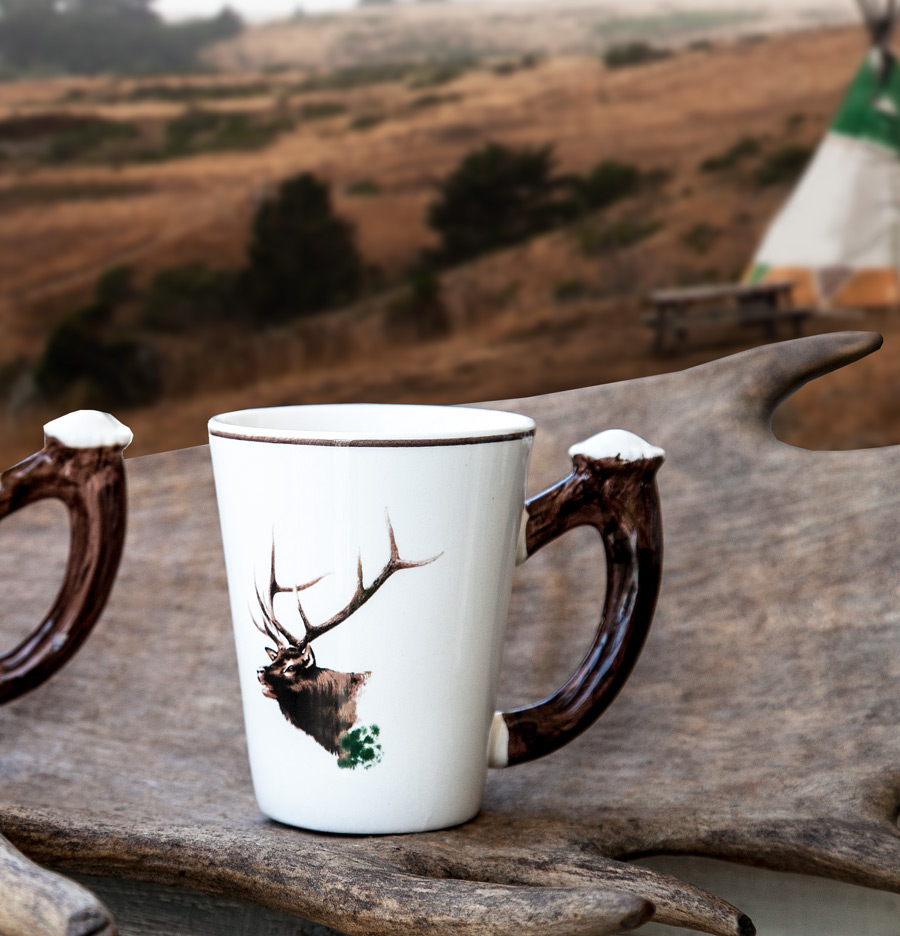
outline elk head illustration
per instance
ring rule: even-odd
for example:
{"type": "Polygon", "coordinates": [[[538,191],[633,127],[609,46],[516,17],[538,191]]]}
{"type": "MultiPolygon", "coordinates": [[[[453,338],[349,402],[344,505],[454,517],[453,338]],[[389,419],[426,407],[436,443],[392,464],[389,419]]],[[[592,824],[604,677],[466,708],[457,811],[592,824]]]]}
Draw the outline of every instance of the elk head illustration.
{"type": "Polygon", "coordinates": [[[339,766],[356,766],[356,762],[350,754],[362,744],[362,761],[373,759],[378,726],[371,726],[358,737],[360,730],[355,731],[357,694],[371,673],[345,673],[323,668],[318,665],[311,645],[313,641],[343,623],[365,604],[395,572],[429,565],[443,554],[421,561],[401,559],[390,517],[386,516],[390,545],[390,555],[386,564],[367,587],[364,583],[362,557],[358,560],[356,590],[349,603],[325,622],[313,626],[302,607],[300,593],[321,581],[324,575],[303,584],[284,586],[277,582],[275,570],[275,544],[273,539],[268,589],[264,596],[256,584],[256,594],[262,616],[262,624],[251,611],[254,626],[273,641],[275,646],[265,648],[271,662],[257,671],[264,695],[277,701],[284,717],[293,725],[311,737],[329,753],[340,757],[339,766]],[[304,631],[303,637],[297,638],[277,619],[274,608],[275,596],[292,592],[304,631]]]}

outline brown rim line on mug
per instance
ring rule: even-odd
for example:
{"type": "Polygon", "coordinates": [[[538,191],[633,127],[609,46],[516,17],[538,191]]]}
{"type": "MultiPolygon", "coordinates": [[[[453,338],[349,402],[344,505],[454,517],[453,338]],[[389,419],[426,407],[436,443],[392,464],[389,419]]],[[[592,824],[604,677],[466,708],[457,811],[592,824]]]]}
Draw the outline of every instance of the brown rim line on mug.
{"type": "MultiPolygon", "coordinates": [[[[387,409],[399,409],[443,412],[450,410],[456,413],[474,412],[487,417],[506,417],[517,420],[518,426],[499,431],[466,434],[464,429],[449,435],[431,437],[427,429],[419,433],[411,433],[406,437],[389,437],[387,433],[376,430],[366,431],[331,431],[319,429],[300,435],[287,428],[279,429],[272,427],[252,429],[235,425],[229,421],[247,415],[271,410],[246,410],[215,417],[209,422],[209,435],[213,437],[277,444],[347,448],[418,448],[456,446],[531,439],[535,433],[535,424],[530,418],[501,411],[461,406],[455,407],[406,404],[324,404],[308,407],[322,410],[344,410],[352,408],[370,412],[387,409]]],[[[279,409],[302,409],[305,407],[283,407],[279,409]]]]}

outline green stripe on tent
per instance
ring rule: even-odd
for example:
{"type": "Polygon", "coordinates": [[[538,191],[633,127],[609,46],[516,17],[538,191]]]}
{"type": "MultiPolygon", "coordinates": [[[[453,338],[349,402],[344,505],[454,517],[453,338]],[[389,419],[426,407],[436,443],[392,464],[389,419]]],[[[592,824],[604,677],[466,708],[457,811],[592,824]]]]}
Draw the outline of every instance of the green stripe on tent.
{"type": "Polygon", "coordinates": [[[749,285],[755,285],[761,283],[765,278],[771,267],[767,264],[756,263],[745,276],[745,282],[749,285]]]}
{"type": "Polygon", "coordinates": [[[891,67],[887,81],[883,85],[868,57],[858,72],[831,127],[832,132],[849,137],[871,141],[900,153],[900,66],[895,62],[891,67]]]}

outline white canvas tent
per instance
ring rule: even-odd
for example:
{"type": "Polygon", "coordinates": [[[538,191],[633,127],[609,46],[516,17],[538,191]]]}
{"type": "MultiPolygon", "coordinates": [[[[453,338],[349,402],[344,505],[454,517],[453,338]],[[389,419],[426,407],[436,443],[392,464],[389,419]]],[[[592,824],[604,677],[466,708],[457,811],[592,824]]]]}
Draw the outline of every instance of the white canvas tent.
{"type": "Polygon", "coordinates": [[[824,139],[795,191],[769,228],[745,280],[751,283],[782,280],[795,281],[795,302],[818,307],[873,308],[900,305],[900,70],[889,47],[896,20],[898,0],[858,0],[872,36],[872,45],[824,139]]]}

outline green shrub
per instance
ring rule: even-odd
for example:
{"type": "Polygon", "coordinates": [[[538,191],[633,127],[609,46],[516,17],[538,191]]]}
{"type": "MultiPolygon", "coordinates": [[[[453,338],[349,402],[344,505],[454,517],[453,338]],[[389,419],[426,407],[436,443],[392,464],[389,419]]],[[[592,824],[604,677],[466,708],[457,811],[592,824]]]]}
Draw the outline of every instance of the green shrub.
{"type": "Polygon", "coordinates": [[[278,323],[345,304],[357,298],[363,285],[365,269],[356,245],[354,231],[348,223],[334,214],[328,186],[310,173],[303,173],[282,183],[276,195],[262,204],[254,219],[248,253],[248,266],[242,277],[242,287],[257,325],[278,323]]]}
{"type": "Polygon", "coordinates": [[[0,142],[20,142],[47,141],[64,134],[81,130],[102,120],[92,115],[83,115],[52,111],[22,115],[17,114],[0,119],[0,142]]]}
{"type": "Polygon", "coordinates": [[[373,84],[403,81],[420,67],[413,63],[388,62],[386,63],[352,66],[323,75],[309,78],[299,86],[298,90],[302,92],[325,90],[347,90],[373,84]]]}
{"type": "Polygon", "coordinates": [[[101,306],[111,309],[135,297],[133,266],[127,265],[119,265],[104,272],[98,279],[95,285],[95,302],[101,306]]]}
{"type": "Polygon", "coordinates": [[[632,164],[609,160],[599,164],[585,176],[573,180],[574,197],[581,211],[595,211],[608,207],[616,202],[634,195],[641,190],[644,178],[640,168],[632,164]]]}
{"type": "Polygon", "coordinates": [[[237,274],[227,271],[212,270],[199,262],[161,270],[152,280],[142,298],[141,323],[148,328],[161,331],[178,332],[188,330],[193,326],[224,321],[235,317],[237,313],[237,274]]]}
{"type": "Polygon", "coordinates": [[[166,150],[170,153],[179,153],[188,152],[195,148],[198,140],[204,137],[210,138],[217,132],[221,124],[222,115],[214,112],[200,109],[191,108],[169,122],[166,126],[166,150]]]}
{"type": "MultiPolygon", "coordinates": [[[[20,184],[0,190],[0,207],[24,205],[44,205],[61,202],[78,201],[120,200],[150,192],[153,188],[145,182],[114,181],[87,182],[69,181],[58,183],[49,183],[20,184]]],[[[1,149],[0,159],[4,158],[1,149]]]]}
{"type": "Polygon", "coordinates": [[[566,302],[577,301],[588,296],[590,292],[589,288],[585,282],[578,278],[570,278],[562,281],[556,284],[554,288],[553,294],[555,301],[562,303],[566,302]]]}
{"type": "Polygon", "coordinates": [[[370,129],[383,123],[386,119],[385,115],[373,113],[360,115],[351,120],[349,125],[349,129],[357,131],[362,131],[370,129]]]}
{"type": "Polygon", "coordinates": [[[426,265],[417,269],[410,275],[408,287],[405,293],[388,307],[388,319],[391,329],[412,333],[415,337],[425,340],[443,336],[450,331],[450,319],[443,297],[443,290],[440,278],[433,269],[426,265]]]}
{"type": "Polygon", "coordinates": [[[625,43],[613,45],[606,50],[603,59],[607,68],[611,69],[638,66],[668,58],[672,55],[670,50],[658,47],[643,41],[634,41],[625,43]]]}
{"type": "Polygon", "coordinates": [[[517,73],[520,67],[515,61],[503,61],[495,64],[491,67],[491,72],[495,75],[502,77],[505,77],[517,73]]]}
{"type": "Polygon", "coordinates": [[[264,118],[240,112],[222,112],[191,108],[168,123],[166,127],[166,142],[161,157],[176,157],[205,152],[257,149],[269,144],[276,136],[291,126],[283,117],[264,118]]]}
{"type": "Polygon", "coordinates": [[[653,191],[660,189],[671,181],[673,174],[670,169],[662,167],[654,167],[642,172],[642,190],[653,191]]]}
{"type": "Polygon", "coordinates": [[[790,144],[776,151],[766,158],[754,174],[754,180],[757,186],[764,187],[795,182],[806,168],[812,155],[812,149],[806,146],[795,144],[790,144]]]}
{"type": "Polygon", "coordinates": [[[428,225],[439,235],[441,243],[436,256],[440,262],[458,263],[497,248],[518,243],[551,228],[563,218],[567,206],[557,197],[562,182],[553,175],[554,163],[551,147],[515,149],[491,143],[464,157],[456,169],[438,185],[438,199],[429,206],[427,215],[428,225]]]}
{"type": "Polygon", "coordinates": [[[78,126],[63,132],[53,138],[49,150],[49,158],[55,162],[68,162],[90,155],[110,143],[132,140],[139,136],[139,128],[133,123],[94,118],[78,126]]]}
{"type": "Polygon", "coordinates": [[[662,222],[656,219],[640,216],[627,216],[598,226],[593,225],[582,228],[580,235],[582,251],[589,255],[610,253],[630,247],[652,236],[662,228],[662,222]]]}
{"type": "Polygon", "coordinates": [[[461,99],[461,95],[449,94],[442,95],[433,93],[419,96],[412,99],[409,103],[409,108],[417,110],[424,109],[449,103],[457,102],[461,99]]]}
{"type": "Polygon", "coordinates": [[[302,105],[299,112],[302,120],[311,120],[324,119],[346,113],[346,106],[336,101],[320,101],[318,102],[309,102],[302,105]]]}
{"type": "Polygon", "coordinates": [[[759,155],[761,148],[759,141],[755,138],[747,136],[740,139],[722,153],[705,159],[700,165],[700,170],[709,173],[718,172],[734,168],[740,163],[749,158],[753,158],[759,155]]]}
{"type": "Polygon", "coordinates": [[[215,135],[209,148],[213,150],[245,150],[258,149],[268,145],[283,132],[291,128],[290,122],[282,117],[274,117],[260,120],[244,114],[236,113],[227,115],[215,135]]]}
{"type": "Polygon", "coordinates": [[[695,253],[700,255],[708,253],[723,234],[723,230],[705,222],[699,222],[681,234],[681,241],[695,253]]]}
{"type": "Polygon", "coordinates": [[[439,62],[424,68],[420,67],[409,76],[408,84],[411,89],[421,89],[434,87],[452,82],[462,75],[473,66],[474,62],[467,60],[439,62]]]}
{"type": "Polygon", "coordinates": [[[541,57],[535,53],[526,53],[516,59],[503,60],[494,64],[491,69],[494,74],[502,77],[514,74],[522,70],[535,68],[541,63],[541,57]]]}
{"type": "Polygon", "coordinates": [[[138,337],[112,333],[107,327],[111,312],[108,306],[95,302],[59,324],[49,336],[44,351],[33,372],[36,388],[45,399],[55,400],[78,388],[83,405],[105,410],[150,404],[159,398],[162,390],[161,368],[159,357],[152,346],[138,337]]]}
{"type": "Polygon", "coordinates": [[[356,196],[375,196],[382,193],[382,189],[379,183],[375,180],[371,178],[365,178],[356,181],[347,186],[345,191],[347,195],[356,196]]]}
{"type": "Polygon", "coordinates": [[[187,103],[202,100],[224,100],[238,98],[270,96],[277,86],[261,82],[251,83],[218,84],[193,84],[145,83],[139,84],[128,93],[127,98],[133,101],[158,100],[187,103]]]}

